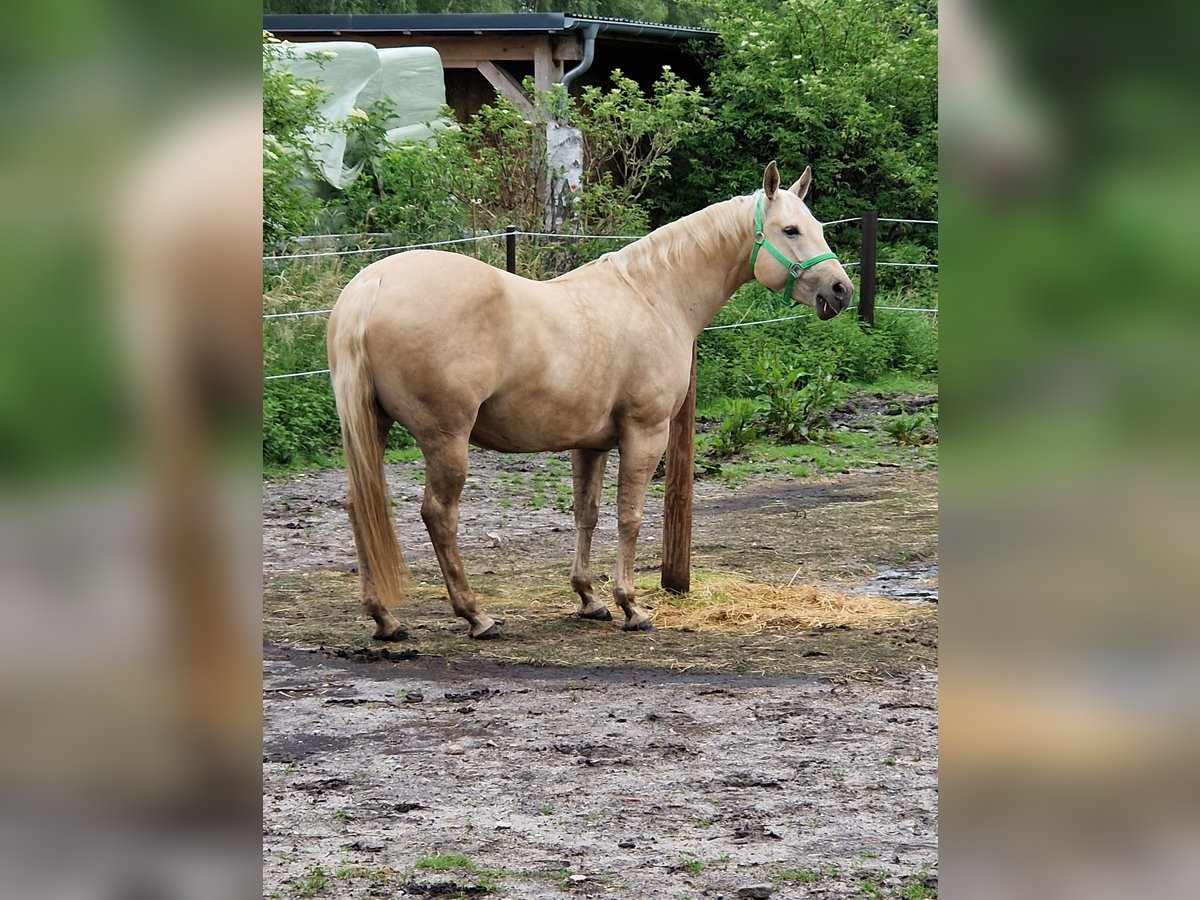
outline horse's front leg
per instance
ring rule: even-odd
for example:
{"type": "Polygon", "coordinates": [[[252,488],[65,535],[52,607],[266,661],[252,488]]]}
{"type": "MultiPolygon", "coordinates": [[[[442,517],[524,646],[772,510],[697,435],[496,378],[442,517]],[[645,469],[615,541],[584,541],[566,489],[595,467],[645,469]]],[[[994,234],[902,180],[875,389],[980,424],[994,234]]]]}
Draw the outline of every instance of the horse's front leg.
{"type": "Polygon", "coordinates": [[[501,637],[500,624],[483,612],[469,584],[461,557],[457,536],[460,497],[466,478],[468,451],[466,435],[422,446],[426,462],[426,483],[421,512],[439,562],[454,613],[470,622],[469,634],[471,638],[484,639],[501,637]]]}
{"type": "Polygon", "coordinates": [[[634,589],[633,574],[637,540],[640,528],[648,485],[667,444],[669,423],[665,421],[654,428],[627,431],[621,438],[618,483],[618,549],[614,575],[614,597],[625,613],[626,620],[623,627],[627,631],[649,631],[653,628],[648,615],[634,604],[634,589]]]}
{"type": "Polygon", "coordinates": [[[603,486],[603,477],[608,456],[608,451],[576,450],[572,453],[574,513],[576,532],[576,547],[571,572],[571,587],[581,598],[580,617],[604,621],[610,621],[612,616],[605,604],[594,596],[590,570],[590,556],[592,540],[597,521],[603,486]]]}

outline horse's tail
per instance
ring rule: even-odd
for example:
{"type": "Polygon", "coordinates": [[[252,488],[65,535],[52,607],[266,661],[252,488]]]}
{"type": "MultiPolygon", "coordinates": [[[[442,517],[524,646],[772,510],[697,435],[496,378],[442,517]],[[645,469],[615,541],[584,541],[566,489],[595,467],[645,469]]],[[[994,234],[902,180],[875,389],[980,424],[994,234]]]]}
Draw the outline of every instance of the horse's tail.
{"type": "MultiPolygon", "coordinates": [[[[392,521],[387,485],[383,467],[384,434],[381,429],[382,413],[378,406],[373,380],[365,347],[366,324],[378,294],[379,279],[370,277],[348,285],[336,304],[329,323],[327,344],[332,384],[341,425],[348,483],[347,499],[360,561],[368,567],[378,601],[386,606],[400,601],[404,596],[403,585],[411,582],[411,574],[399,548],[392,521]]],[[[369,601],[364,590],[364,602],[369,601]]]]}

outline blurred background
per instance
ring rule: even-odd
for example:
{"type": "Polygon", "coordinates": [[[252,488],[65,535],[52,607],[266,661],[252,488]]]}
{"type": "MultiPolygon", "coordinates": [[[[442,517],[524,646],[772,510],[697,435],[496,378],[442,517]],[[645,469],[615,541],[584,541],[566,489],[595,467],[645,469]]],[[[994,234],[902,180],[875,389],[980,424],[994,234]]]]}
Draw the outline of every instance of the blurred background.
{"type": "MultiPolygon", "coordinates": [[[[0,895],[246,897],[259,881],[259,607],[261,270],[258,99],[262,11],[223,0],[193,5],[49,0],[14,5],[0,37],[5,142],[0,143],[0,556],[0,722],[0,895]]],[[[1192,564],[1200,545],[1200,481],[1195,472],[1200,391],[1200,272],[1193,249],[1200,168],[1195,9],[1176,2],[1141,13],[1122,6],[947,0],[940,5],[943,277],[952,302],[942,311],[943,479],[942,884],[950,897],[1186,896],[1200,844],[1196,797],[1198,592],[1192,564]]]]}
{"type": "Polygon", "coordinates": [[[942,481],[942,689],[941,706],[942,888],[952,897],[1117,897],[1190,895],[1188,868],[1200,849],[1196,798],[1200,608],[1193,562],[1200,543],[1200,488],[1195,469],[1200,403],[1200,275],[1191,246],[1200,187],[1200,119],[1197,115],[1195,8],[1173,3],[1142,14],[1125,6],[947,1],[940,4],[941,151],[944,288],[954,299],[943,316],[942,374],[945,408],[942,481]]]}
{"type": "Polygon", "coordinates": [[[233,3],[173,4],[50,0],[10,5],[0,44],[2,134],[0,145],[0,373],[0,722],[0,895],[16,897],[241,897],[258,892],[260,813],[259,465],[260,372],[260,10],[233,3]]]}

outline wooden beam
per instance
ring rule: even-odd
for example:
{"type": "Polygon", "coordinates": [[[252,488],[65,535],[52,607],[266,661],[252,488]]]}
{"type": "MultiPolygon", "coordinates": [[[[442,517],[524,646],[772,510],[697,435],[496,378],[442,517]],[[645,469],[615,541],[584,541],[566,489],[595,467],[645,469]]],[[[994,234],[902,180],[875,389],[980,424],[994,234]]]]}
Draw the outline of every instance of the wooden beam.
{"type": "Polygon", "coordinates": [[[337,35],[287,35],[288,40],[345,40],[364,41],[380,48],[416,46],[433,47],[439,51],[445,67],[464,67],[466,63],[479,59],[506,61],[534,61],[538,47],[549,44],[552,59],[559,62],[581,60],[583,53],[581,38],[574,35],[501,35],[451,36],[424,34],[373,34],[345,32],[337,35]]]}
{"type": "Polygon", "coordinates": [[[530,122],[535,121],[536,113],[534,105],[525,94],[520,84],[513,76],[490,60],[476,60],[476,66],[482,75],[495,87],[497,91],[512,102],[530,122]]]}
{"type": "Polygon", "coordinates": [[[665,472],[665,489],[663,519],[663,557],[661,580],[663,588],[674,593],[687,593],[690,589],[691,542],[692,535],[693,501],[697,346],[693,342],[690,384],[683,404],[670,423],[665,472]]]}
{"type": "Polygon", "coordinates": [[[536,91],[549,91],[554,84],[561,80],[563,71],[562,62],[554,59],[550,40],[548,36],[538,42],[534,49],[534,79],[536,91]]]}

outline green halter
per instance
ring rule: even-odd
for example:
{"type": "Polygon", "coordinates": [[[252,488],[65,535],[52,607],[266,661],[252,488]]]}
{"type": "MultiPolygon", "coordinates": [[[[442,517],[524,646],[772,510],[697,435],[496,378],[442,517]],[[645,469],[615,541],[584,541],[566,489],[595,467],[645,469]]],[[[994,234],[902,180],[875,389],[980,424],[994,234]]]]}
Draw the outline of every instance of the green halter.
{"type": "Polygon", "coordinates": [[[803,261],[794,262],[764,238],[762,210],[764,194],[760,189],[756,194],[757,198],[755,210],[755,241],[750,258],[751,269],[753,273],[759,249],[763,247],[778,261],[788,269],[788,276],[782,295],[789,302],[793,303],[792,290],[795,280],[808,269],[821,262],[832,259],[837,260],[837,256],[832,252],[823,253],[803,261]]]}

